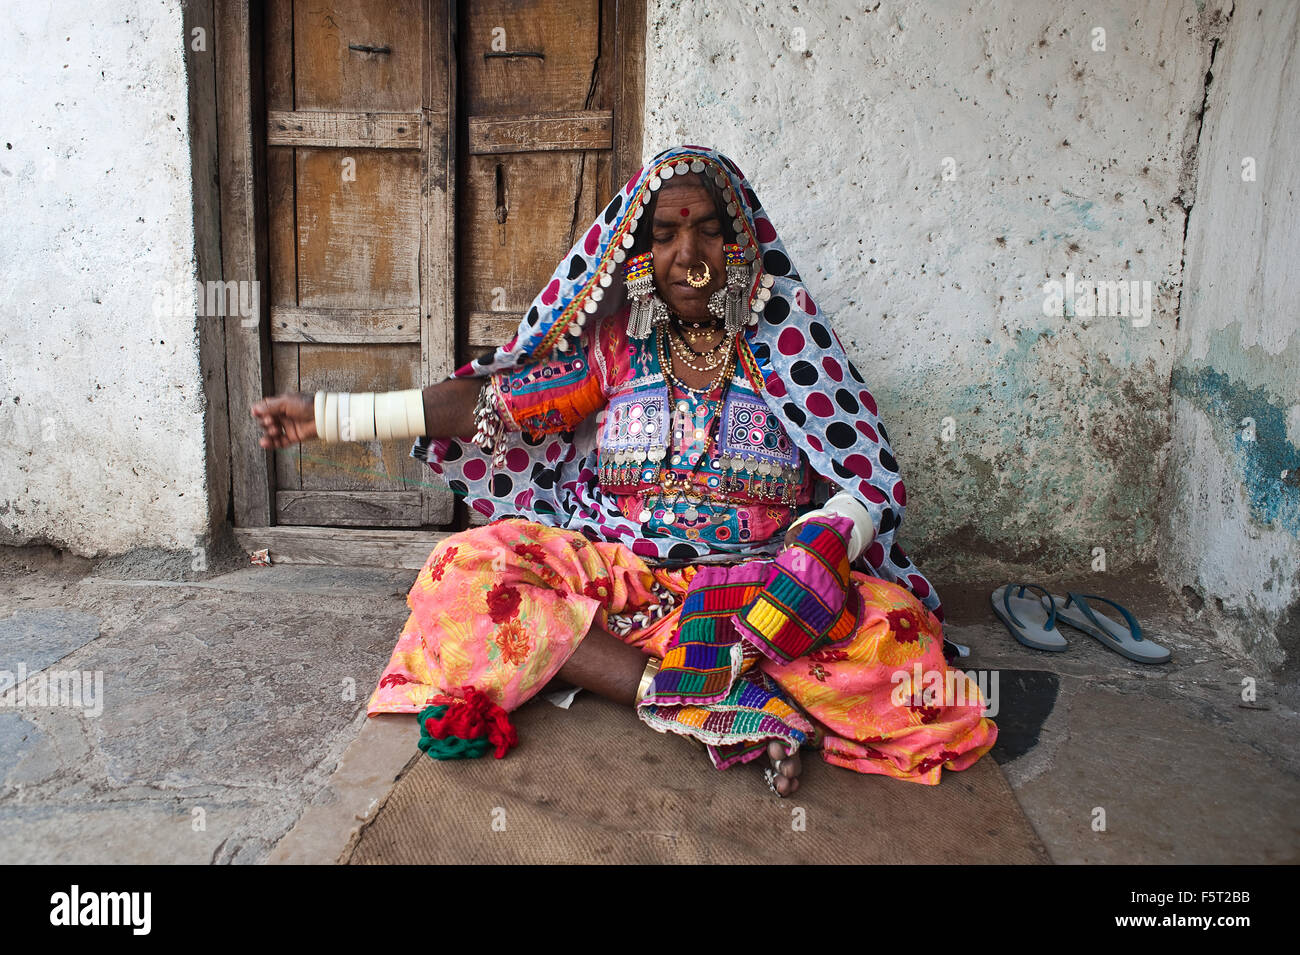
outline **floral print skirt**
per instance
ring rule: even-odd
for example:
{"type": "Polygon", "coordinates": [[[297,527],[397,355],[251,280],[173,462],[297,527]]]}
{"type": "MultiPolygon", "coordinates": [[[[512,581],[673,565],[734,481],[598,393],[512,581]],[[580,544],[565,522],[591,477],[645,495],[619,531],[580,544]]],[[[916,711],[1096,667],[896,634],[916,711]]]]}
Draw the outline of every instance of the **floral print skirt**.
{"type": "MultiPolygon", "coordinates": [[[[457,686],[474,685],[509,712],[518,708],[557,675],[595,623],[605,628],[611,614],[625,620],[662,600],[665,591],[676,597],[673,611],[643,626],[613,628],[623,641],[659,658],[667,652],[694,569],[653,569],[623,544],[590,541],[578,533],[512,518],[452,535],[435,547],[407,597],[410,614],[390,660],[368,704],[368,713],[418,713],[430,696],[457,686]]],[[[833,765],[925,784],[938,784],[942,769],[965,770],[994,745],[997,733],[975,680],[945,662],[941,625],[911,592],[896,584],[856,573],[852,576],[864,603],[863,622],[851,642],[782,664],[765,659],[759,665],[824,732],[823,758],[833,765]]]]}

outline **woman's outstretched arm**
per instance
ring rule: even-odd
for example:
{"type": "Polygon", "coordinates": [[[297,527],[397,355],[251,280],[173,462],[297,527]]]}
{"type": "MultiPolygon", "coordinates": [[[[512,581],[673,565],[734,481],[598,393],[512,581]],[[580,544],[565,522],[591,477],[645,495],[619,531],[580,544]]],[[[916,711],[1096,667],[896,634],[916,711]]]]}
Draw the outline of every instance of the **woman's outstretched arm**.
{"type": "MultiPolygon", "coordinates": [[[[422,389],[422,396],[427,436],[435,438],[467,436],[475,432],[474,410],[483,382],[481,378],[448,379],[422,389]]],[[[316,431],[313,394],[299,392],[268,397],[254,404],[249,412],[259,423],[264,431],[258,443],[264,448],[282,449],[319,436],[316,431]]]]}

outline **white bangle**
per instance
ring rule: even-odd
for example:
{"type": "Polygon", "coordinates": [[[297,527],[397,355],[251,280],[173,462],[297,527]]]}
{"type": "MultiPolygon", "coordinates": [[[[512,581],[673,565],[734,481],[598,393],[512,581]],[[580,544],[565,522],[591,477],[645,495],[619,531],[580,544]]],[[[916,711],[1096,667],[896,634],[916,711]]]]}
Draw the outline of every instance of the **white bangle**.
{"type": "Polygon", "coordinates": [[[325,425],[324,431],[326,443],[335,443],[339,441],[338,413],[339,393],[327,393],[325,405],[325,425]]]}
{"type": "Polygon", "coordinates": [[[809,512],[792,523],[791,529],[795,529],[803,523],[816,517],[838,516],[847,518],[852,521],[853,525],[848,551],[848,558],[851,562],[859,558],[875,538],[875,526],[868,510],[849,492],[841,491],[829,499],[823,507],[809,512]]]}
{"type": "Polygon", "coordinates": [[[326,442],[385,440],[424,436],[426,432],[422,389],[409,389],[404,391],[380,393],[338,393],[316,392],[314,405],[318,438],[326,442]]]}
{"type": "Polygon", "coordinates": [[[376,438],[374,409],[375,405],[375,392],[353,393],[350,397],[350,417],[352,432],[352,437],[346,440],[359,441],[370,441],[376,438]]]}

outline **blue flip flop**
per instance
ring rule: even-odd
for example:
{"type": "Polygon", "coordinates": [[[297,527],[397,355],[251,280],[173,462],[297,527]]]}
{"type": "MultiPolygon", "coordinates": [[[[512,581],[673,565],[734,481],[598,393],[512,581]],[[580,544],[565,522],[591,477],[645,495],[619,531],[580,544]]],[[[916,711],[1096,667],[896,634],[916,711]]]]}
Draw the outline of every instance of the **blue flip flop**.
{"type": "Polygon", "coordinates": [[[1067,649],[1068,645],[1056,625],[1057,611],[1050,593],[1040,586],[1020,583],[1006,585],[995,590],[991,597],[994,612],[1019,642],[1034,649],[1059,652],[1067,649]],[[1024,597],[1027,588],[1045,594],[1041,601],[1034,597],[1024,597]],[[1019,588],[1016,595],[1011,594],[1014,588],[1019,588]]]}
{"type": "Polygon", "coordinates": [[[1143,637],[1141,627],[1133,616],[1125,607],[1104,597],[1068,592],[1065,599],[1049,594],[1042,598],[1043,606],[1054,608],[1057,619],[1095,638],[1110,649],[1133,661],[1148,664],[1160,664],[1168,661],[1172,655],[1169,650],[1143,637]],[[1094,611],[1088,601],[1097,601],[1108,604],[1121,612],[1127,626],[1127,630],[1106,615],[1094,611]]]}

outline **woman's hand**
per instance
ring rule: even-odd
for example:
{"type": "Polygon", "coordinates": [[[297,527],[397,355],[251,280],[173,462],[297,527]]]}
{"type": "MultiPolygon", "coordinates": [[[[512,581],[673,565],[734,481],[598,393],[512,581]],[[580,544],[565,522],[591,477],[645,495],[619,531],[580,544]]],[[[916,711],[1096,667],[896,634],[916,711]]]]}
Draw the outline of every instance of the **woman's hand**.
{"type": "MultiPolygon", "coordinates": [[[[850,545],[849,556],[852,561],[869,547],[876,537],[874,525],[867,523],[863,525],[855,525],[853,534],[861,536],[860,527],[865,527],[865,539],[861,542],[856,550],[850,545]]],[[[802,525],[792,526],[784,536],[783,547],[788,548],[792,546],[796,540],[802,525]]],[[[863,520],[868,520],[864,515],[863,520]]],[[[839,516],[833,514],[829,516],[839,516]]]]}
{"type": "Polygon", "coordinates": [[[258,421],[264,432],[258,442],[262,448],[282,449],[318,436],[315,423],[314,395],[303,393],[291,393],[267,398],[254,404],[250,410],[251,415],[258,421]]]}
{"type": "Polygon", "coordinates": [[[791,528],[786,532],[783,543],[783,548],[787,549],[793,545],[797,539],[801,526],[791,526],[791,528]]]}

